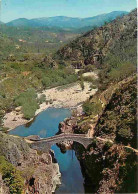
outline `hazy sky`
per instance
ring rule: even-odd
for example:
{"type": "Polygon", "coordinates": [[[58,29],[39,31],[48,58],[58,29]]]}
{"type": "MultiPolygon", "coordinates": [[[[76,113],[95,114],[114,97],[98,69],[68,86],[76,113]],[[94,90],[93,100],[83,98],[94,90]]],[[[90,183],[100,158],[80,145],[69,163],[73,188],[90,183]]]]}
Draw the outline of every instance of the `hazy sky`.
{"type": "Polygon", "coordinates": [[[0,16],[1,14],[1,20],[5,22],[10,21],[14,19],[21,18],[35,18],[42,17],[61,16],[80,17],[84,18],[85,17],[89,17],[97,15],[104,13],[107,13],[113,11],[121,10],[125,11],[129,11],[135,8],[136,8],[136,0],[0,0],[1,1],[2,1],[1,11],[0,16]]]}

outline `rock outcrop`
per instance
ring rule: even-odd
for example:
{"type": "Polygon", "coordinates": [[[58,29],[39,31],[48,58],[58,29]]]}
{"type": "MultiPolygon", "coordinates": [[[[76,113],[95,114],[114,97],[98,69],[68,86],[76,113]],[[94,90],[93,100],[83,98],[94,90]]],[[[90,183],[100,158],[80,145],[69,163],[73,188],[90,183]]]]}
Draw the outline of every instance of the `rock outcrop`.
{"type": "MultiPolygon", "coordinates": [[[[60,177],[61,175],[59,171],[59,167],[57,163],[55,163],[54,156],[52,153],[43,153],[37,152],[37,151],[30,148],[26,142],[22,138],[1,133],[0,134],[0,154],[4,156],[8,162],[9,162],[15,166],[18,170],[22,172],[22,175],[25,180],[25,184],[24,187],[25,193],[31,194],[32,193],[38,193],[42,194],[47,193],[49,194],[55,191],[57,185],[60,184],[60,177]]],[[[5,186],[2,182],[1,185],[1,189],[5,186]]]]}
{"type": "Polygon", "coordinates": [[[89,188],[89,193],[120,193],[118,192],[125,193],[137,193],[136,174],[136,155],[134,152],[130,152],[125,149],[122,145],[112,144],[108,142],[104,143],[99,141],[94,140],[89,148],[90,149],[84,150],[80,145],[76,145],[76,147],[74,147],[77,157],[80,161],[81,167],[83,170],[83,175],[85,179],[85,182],[84,187],[89,188]],[[129,188],[129,184],[127,182],[128,179],[130,184],[131,182],[131,188],[129,188]]]}
{"type": "MultiPolygon", "coordinates": [[[[73,134],[76,127],[78,128],[77,122],[77,118],[75,117],[70,117],[72,118],[67,118],[62,122],[59,123],[59,130],[57,134],[66,133],[68,134],[69,133],[71,134],[72,132],[73,134]]],[[[73,141],[63,141],[65,142],[58,143],[57,146],[60,147],[61,152],[63,152],[63,153],[67,151],[65,150],[72,149],[73,143],[73,141]]]]}
{"type": "Polygon", "coordinates": [[[70,117],[72,118],[68,118],[63,121],[65,122],[61,122],[59,125],[59,133],[58,131],[59,135],[61,133],[74,133],[73,129],[77,126],[77,119],[74,117],[70,117]]]}

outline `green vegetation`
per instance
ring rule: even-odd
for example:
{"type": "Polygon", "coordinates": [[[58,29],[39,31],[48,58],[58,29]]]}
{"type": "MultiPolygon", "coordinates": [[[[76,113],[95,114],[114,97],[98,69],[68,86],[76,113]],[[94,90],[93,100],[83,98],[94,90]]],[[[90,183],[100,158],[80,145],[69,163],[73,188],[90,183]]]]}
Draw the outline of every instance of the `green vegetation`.
{"type": "Polygon", "coordinates": [[[36,111],[39,107],[37,100],[37,95],[35,90],[33,89],[28,89],[26,92],[22,93],[16,98],[15,99],[15,104],[16,106],[20,106],[22,107],[22,111],[24,115],[24,116],[26,119],[30,119],[30,118],[34,117],[36,111]]]}
{"type": "MultiPolygon", "coordinates": [[[[101,70],[100,75],[100,82],[102,83],[100,87],[101,91],[102,90],[106,88],[112,83],[116,83],[122,80],[135,73],[136,73],[136,64],[131,61],[131,59],[127,62],[126,60],[126,62],[118,58],[120,57],[116,54],[115,56],[111,55],[107,58],[105,63],[109,62],[107,63],[110,65],[107,65],[101,70]]],[[[124,53],[121,54],[124,55],[124,53]]]]}
{"type": "MultiPolygon", "coordinates": [[[[16,71],[17,73],[15,66],[12,66],[13,75],[11,74],[10,76],[16,75],[16,81],[14,76],[10,79],[5,80],[0,86],[1,90],[3,93],[1,97],[1,104],[2,109],[7,109],[11,106],[16,106],[14,107],[20,106],[23,108],[21,109],[23,113],[25,118],[28,119],[32,118],[35,114],[35,111],[39,108],[39,104],[43,103],[46,100],[44,96],[42,96],[38,99],[36,92],[38,89],[40,90],[61,85],[63,85],[77,81],[77,76],[72,69],[68,68],[56,69],[49,69],[43,70],[39,68],[35,67],[31,70],[29,66],[28,71],[24,71],[24,65],[18,66],[20,65],[16,66],[19,67],[18,69],[19,71],[17,76],[16,71]],[[22,91],[25,90],[24,92],[22,91]]],[[[5,71],[5,66],[4,69],[5,71]]]]}
{"type": "Polygon", "coordinates": [[[17,106],[22,106],[22,110],[25,118],[29,119],[34,115],[35,111],[39,106],[40,103],[44,102],[44,97],[40,97],[42,98],[37,100],[36,93],[48,88],[71,83],[77,81],[77,76],[72,68],[66,67],[61,67],[57,64],[49,57],[43,55],[31,54],[25,54],[17,57],[13,56],[8,61],[4,61],[0,65],[0,70],[1,68],[0,75],[1,75],[0,80],[0,108],[2,112],[0,115],[2,119],[5,110],[7,112],[14,109],[13,108],[17,106]],[[55,65],[55,67],[52,66],[55,65]]]}
{"type": "Polygon", "coordinates": [[[76,82],[77,80],[77,74],[76,76],[73,70],[73,69],[68,68],[64,68],[64,69],[51,70],[47,70],[46,73],[46,75],[42,73],[42,84],[44,88],[53,87],[59,86],[61,85],[65,85],[69,83],[76,82]]]}
{"type": "Polygon", "coordinates": [[[85,86],[84,85],[84,81],[82,76],[80,79],[80,85],[82,90],[84,90],[85,86]]]}
{"type": "Polygon", "coordinates": [[[137,93],[136,80],[136,76],[132,76],[126,79],[125,81],[121,83],[110,98],[108,103],[101,117],[95,130],[96,130],[96,135],[98,136],[103,135],[111,138],[116,140],[116,142],[125,144],[126,145],[131,144],[131,146],[136,147],[136,133],[137,129],[136,125],[137,121],[136,116],[136,106],[137,102],[136,101],[137,93]]]}
{"type": "Polygon", "coordinates": [[[16,193],[21,194],[23,190],[24,186],[24,179],[23,179],[21,174],[20,171],[17,170],[11,163],[7,162],[3,156],[0,156],[0,172],[2,175],[2,177],[4,181],[9,188],[10,194],[14,194],[16,193]]]}
{"type": "Polygon", "coordinates": [[[76,128],[74,128],[74,133],[79,134],[87,134],[90,128],[90,126],[89,122],[85,121],[87,122],[81,123],[81,125],[79,125],[79,122],[76,128]]]}
{"type": "Polygon", "coordinates": [[[87,134],[90,128],[90,125],[87,123],[86,123],[81,127],[82,129],[81,128],[82,133],[87,134]]]}
{"type": "Polygon", "coordinates": [[[0,45],[0,47],[4,48],[3,50],[1,49],[1,53],[6,54],[7,57],[9,54],[13,54],[28,53],[45,53],[50,54],[57,51],[59,48],[69,41],[73,39],[79,35],[79,32],[63,29],[56,27],[57,28],[40,27],[34,28],[36,27],[24,27],[26,26],[15,27],[3,25],[1,25],[0,28],[0,34],[1,32],[0,39],[0,43],[2,40],[3,45],[0,45]]]}
{"type": "Polygon", "coordinates": [[[88,100],[89,101],[86,101],[83,105],[83,110],[86,114],[86,115],[90,116],[91,115],[95,116],[99,114],[100,114],[100,113],[102,109],[102,105],[100,101],[98,100],[96,100],[92,102],[88,100]]]}
{"type": "Polygon", "coordinates": [[[125,128],[121,128],[117,133],[117,138],[118,140],[123,142],[125,145],[125,142],[127,142],[131,141],[133,135],[131,131],[132,130],[130,130],[127,128],[123,129],[125,128]]]}
{"type": "Polygon", "coordinates": [[[104,146],[104,147],[105,150],[109,150],[113,145],[113,143],[109,141],[107,141],[104,146]]]}
{"type": "Polygon", "coordinates": [[[109,79],[112,81],[118,81],[122,80],[130,75],[136,71],[136,66],[135,68],[132,64],[128,63],[123,63],[125,64],[122,64],[116,68],[111,69],[110,73],[109,74],[109,79]]]}
{"type": "Polygon", "coordinates": [[[97,143],[98,143],[96,138],[95,137],[92,141],[92,144],[91,144],[95,149],[97,145],[97,143]]]}

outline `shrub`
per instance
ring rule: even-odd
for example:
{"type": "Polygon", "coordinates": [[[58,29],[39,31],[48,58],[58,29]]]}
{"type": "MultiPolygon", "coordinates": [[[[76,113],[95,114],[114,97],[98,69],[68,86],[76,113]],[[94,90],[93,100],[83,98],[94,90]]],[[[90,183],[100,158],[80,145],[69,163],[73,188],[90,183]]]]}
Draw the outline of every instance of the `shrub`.
{"type": "Polygon", "coordinates": [[[120,64],[116,67],[111,69],[110,73],[109,74],[109,79],[112,81],[119,81],[127,77],[136,71],[136,67],[130,63],[126,63],[128,62],[120,64]]]}
{"type": "Polygon", "coordinates": [[[21,194],[23,190],[24,185],[24,181],[22,176],[21,175],[20,171],[16,170],[16,169],[11,163],[7,162],[3,156],[0,156],[0,171],[2,175],[2,177],[4,181],[9,188],[10,192],[10,194],[14,194],[16,193],[21,194]]]}
{"type": "Polygon", "coordinates": [[[83,79],[81,79],[80,82],[81,89],[84,90],[84,88],[85,88],[83,79]]]}
{"type": "Polygon", "coordinates": [[[39,104],[38,106],[37,101],[30,101],[32,102],[23,104],[22,109],[23,115],[24,113],[24,118],[29,119],[33,118],[35,115],[36,110],[39,108],[39,104]]]}
{"type": "Polygon", "coordinates": [[[37,97],[37,95],[35,89],[28,89],[27,91],[22,93],[17,97],[15,99],[15,105],[17,106],[21,106],[26,103],[30,101],[32,99],[36,99],[37,97]]]}
{"type": "Polygon", "coordinates": [[[92,84],[91,83],[90,88],[91,90],[96,89],[97,89],[97,86],[92,84]]]}
{"type": "Polygon", "coordinates": [[[117,133],[117,140],[118,140],[124,143],[124,144],[128,142],[130,139],[131,141],[132,136],[131,131],[129,128],[124,128],[120,129],[117,133]]]}
{"type": "Polygon", "coordinates": [[[100,101],[99,100],[95,102],[90,102],[89,100],[87,101],[83,104],[83,110],[85,113],[85,114],[89,116],[90,115],[96,116],[96,115],[100,113],[102,109],[102,105],[100,101]]]}
{"type": "Polygon", "coordinates": [[[42,83],[44,87],[45,88],[49,87],[51,84],[50,78],[48,77],[43,77],[42,79],[42,83]]]}
{"type": "Polygon", "coordinates": [[[85,66],[84,69],[85,72],[90,72],[95,70],[95,66],[90,64],[90,65],[85,66]]]}
{"type": "Polygon", "coordinates": [[[92,146],[95,148],[97,145],[97,139],[95,137],[92,141],[92,146]]]}
{"type": "Polygon", "coordinates": [[[0,127],[0,131],[4,132],[2,133],[7,133],[9,129],[10,128],[5,127],[1,126],[3,127],[0,127]]]}
{"type": "Polygon", "coordinates": [[[64,67],[64,69],[48,70],[47,71],[44,75],[43,73],[42,79],[42,83],[44,87],[45,88],[49,87],[53,87],[66,84],[71,83],[77,81],[77,76],[74,72],[74,71],[70,69],[65,69],[64,67]]]}
{"type": "Polygon", "coordinates": [[[45,94],[43,94],[39,97],[38,102],[40,104],[41,104],[45,102],[46,102],[46,98],[45,94]]]}
{"type": "Polygon", "coordinates": [[[82,133],[87,134],[90,128],[90,125],[86,123],[82,128],[82,130],[81,128],[82,133]]]}
{"type": "Polygon", "coordinates": [[[107,150],[111,147],[112,147],[113,143],[109,141],[107,141],[104,146],[104,149],[107,150]]]}
{"type": "Polygon", "coordinates": [[[76,117],[78,113],[79,112],[75,109],[73,109],[72,112],[71,116],[72,115],[74,117],[76,117]]]}

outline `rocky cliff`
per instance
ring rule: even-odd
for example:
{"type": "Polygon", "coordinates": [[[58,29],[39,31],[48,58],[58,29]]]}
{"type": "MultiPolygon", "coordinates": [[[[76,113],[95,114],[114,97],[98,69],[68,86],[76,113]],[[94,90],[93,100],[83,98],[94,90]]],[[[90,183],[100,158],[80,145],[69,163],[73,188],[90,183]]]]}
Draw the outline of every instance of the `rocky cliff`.
{"type": "MultiPolygon", "coordinates": [[[[95,136],[99,136],[106,139],[106,138],[110,139],[109,138],[117,143],[121,143],[126,145],[130,144],[131,146],[136,148],[136,143],[137,123],[137,115],[136,111],[137,101],[137,83],[136,76],[131,76],[119,83],[117,84],[119,85],[117,89],[115,89],[104,110],[100,118],[99,119],[95,128],[95,136]]],[[[111,92],[110,89],[109,92],[111,92]]]]}
{"type": "MultiPolygon", "coordinates": [[[[57,184],[60,184],[60,174],[58,164],[53,162],[53,154],[51,153],[43,153],[37,152],[37,151],[30,148],[23,138],[12,136],[10,136],[6,134],[0,133],[0,163],[2,159],[2,163],[1,167],[5,162],[6,165],[0,168],[1,173],[2,175],[2,179],[0,179],[0,183],[2,194],[6,191],[7,192],[6,194],[10,193],[14,193],[13,188],[17,191],[19,183],[23,180],[23,186],[22,190],[24,190],[24,192],[29,194],[34,193],[38,193],[38,192],[42,194],[47,193],[51,193],[55,191],[57,184]],[[14,177],[12,182],[7,182],[7,178],[12,177],[10,176],[14,177]],[[7,172],[4,171],[5,166],[8,170],[8,174],[7,176],[7,172]],[[19,175],[19,172],[20,174],[20,180],[19,177],[17,178],[17,170],[19,175]],[[15,170],[12,170],[12,174],[14,174],[14,176],[10,174],[11,169],[15,170]],[[12,164],[11,168],[7,168],[7,166],[9,166],[12,164]],[[10,191],[8,191],[7,185],[10,189],[10,191]],[[3,189],[6,188],[7,190],[3,189]],[[12,187],[11,186],[12,183],[12,187]]],[[[19,194],[23,191],[19,190],[18,192],[19,194]]]]}
{"type": "Polygon", "coordinates": [[[137,189],[136,178],[137,174],[136,157],[136,153],[130,150],[125,149],[122,145],[112,144],[109,142],[104,143],[100,141],[95,140],[94,139],[92,143],[87,150],[84,150],[81,146],[77,144],[74,148],[78,159],[79,159],[81,166],[84,178],[85,178],[85,183],[84,185],[87,190],[86,191],[86,192],[91,193],[137,193],[137,189]]]}

